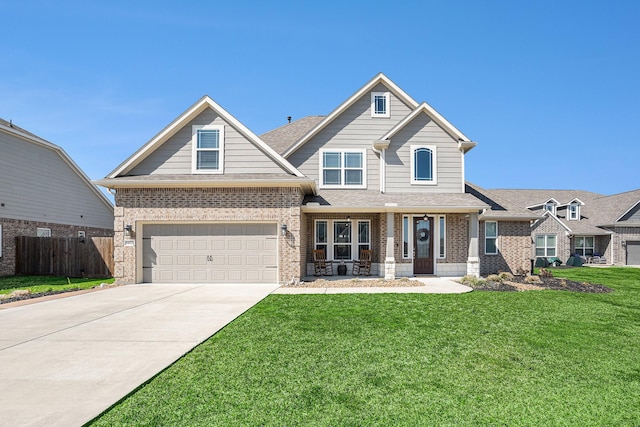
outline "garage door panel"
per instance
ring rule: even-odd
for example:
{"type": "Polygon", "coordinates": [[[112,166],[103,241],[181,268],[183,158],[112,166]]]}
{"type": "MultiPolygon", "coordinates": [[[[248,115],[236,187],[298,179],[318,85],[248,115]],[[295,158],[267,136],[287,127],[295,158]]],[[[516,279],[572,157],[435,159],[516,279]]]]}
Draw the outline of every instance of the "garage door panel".
{"type": "Polygon", "coordinates": [[[236,283],[245,282],[277,282],[277,224],[248,224],[143,224],[143,281],[148,282],[236,283]]]}
{"type": "Polygon", "coordinates": [[[640,265],[640,241],[626,241],[627,251],[627,260],[626,265],[640,265]]]}

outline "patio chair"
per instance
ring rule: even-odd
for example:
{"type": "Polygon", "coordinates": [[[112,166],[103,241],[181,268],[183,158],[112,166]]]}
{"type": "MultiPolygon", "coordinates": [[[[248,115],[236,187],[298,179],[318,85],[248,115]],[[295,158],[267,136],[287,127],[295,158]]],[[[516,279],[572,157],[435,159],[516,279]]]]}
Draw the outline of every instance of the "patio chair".
{"type": "Polygon", "coordinates": [[[322,275],[329,276],[333,275],[333,262],[326,260],[325,252],[322,248],[318,250],[313,250],[314,272],[314,276],[320,276],[322,275]]]}
{"type": "Polygon", "coordinates": [[[354,276],[361,275],[365,275],[370,276],[371,272],[372,250],[361,250],[360,255],[360,260],[354,260],[353,263],[352,273],[354,276]]]}

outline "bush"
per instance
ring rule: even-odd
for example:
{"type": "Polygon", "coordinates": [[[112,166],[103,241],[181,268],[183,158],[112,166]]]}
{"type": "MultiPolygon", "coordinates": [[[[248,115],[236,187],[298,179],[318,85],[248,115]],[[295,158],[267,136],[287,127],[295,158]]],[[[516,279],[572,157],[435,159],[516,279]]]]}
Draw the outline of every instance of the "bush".
{"type": "Polygon", "coordinates": [[[514,277],[514,275],[508,272],[501,272],[500,271],[499,276],[502,280],[506,280],[509,281],[513,279],[514,277]]]}
{"type": "Polygon", "coordinates": [[[486,283],[486,281],[485,280],[471,275],[466,275],[468,276],[464,276],[461,280],[461,283],[466,285],[473,286],[482,285],[486,283]]]}
{"type": "Polygon", "coordinates": [[[487,276],[486,280],[490,282],[494,282],[498,283],[502,282],[503,279],[498,275],[496,274],[492,274],[488,276],[487,276]]]}
{"type": "Polygon", "coordinates": [[[528,276],[525,278],[525,282],[530,283],[541,283],[539,276],[531,275],[532,276],[528,276]]]}

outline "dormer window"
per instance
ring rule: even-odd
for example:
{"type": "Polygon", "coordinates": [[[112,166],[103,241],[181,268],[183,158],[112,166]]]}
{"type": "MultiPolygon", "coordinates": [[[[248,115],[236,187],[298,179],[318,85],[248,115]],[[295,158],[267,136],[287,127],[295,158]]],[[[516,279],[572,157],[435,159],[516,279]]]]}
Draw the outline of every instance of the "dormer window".
{"type": "Polygon", "coordinates": [[[551,202],[548,202],[544,204],[544,210],[549,212],[555,215],[556,213],[556,207],[555,203],[551,202]]]}
{"type": "Polygon", "coordinates": [[[579,220],[580,218],[580,205],[575,203],[573,203],[568,206],[568,219],[571,220],[579,220]]]}
{"type": "Polygon", "coordinates": [[[197,125],[192,127],[192,173],[223,173],[224,138],[224,126],[205,125],[207,126],[197,125]]]}
{"type": "Polygon", "coordinates": [[[389,100],[390,96],[389,92],[372,92],[371,97],[371,117],[383,117],[387,118],[390,117],[390,109],[389,100]]]}

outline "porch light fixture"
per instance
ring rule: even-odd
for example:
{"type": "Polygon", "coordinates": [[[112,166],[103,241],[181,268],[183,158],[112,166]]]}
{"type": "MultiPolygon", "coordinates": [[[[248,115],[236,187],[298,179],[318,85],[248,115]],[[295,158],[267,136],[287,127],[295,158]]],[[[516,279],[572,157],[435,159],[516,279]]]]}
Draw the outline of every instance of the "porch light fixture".
{"type": "Polygon", "coordinates": [[[347,215],[346,220],[348,221],[352,220],[351,219],[350,215],[347,215]]]}
{"type": "Polygon", "coordinates": [[[426,221],[429,219],[428,215],[426,214],[424,214],[423,220],[426,221]]]}
{"type": "Polygon", "coordinates": [[[126,237],[130,237],[132,233],[133,229],[132,230],[132,225],[125,225],[124,229],[125,235],[126,237]]]}
{"type": "Polygon", "coordinates": [[[287,232],[287,225],[283,223],[281,226],[281,232],[283,236],[285,236],[287,232]]]}

